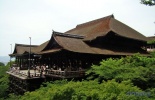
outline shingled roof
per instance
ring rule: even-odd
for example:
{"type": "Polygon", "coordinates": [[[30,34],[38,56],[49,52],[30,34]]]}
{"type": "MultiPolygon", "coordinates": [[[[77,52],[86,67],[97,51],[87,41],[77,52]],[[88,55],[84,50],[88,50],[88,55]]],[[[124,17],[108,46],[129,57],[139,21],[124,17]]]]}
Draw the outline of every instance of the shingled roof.
{"type": "Polygon", "coordinates": [[[151,41],[155,40],[155,36],[149,36],[148,38],[147,36],[147,41],[151,41]]]}
{"type": "MultiPolygon", "coordinates": [[[[147,38],[143,35],[126,25],[119,21],[115,19],[113,15],[111,15],[105,17],[88,22],[81,24],[77,25],[76,28],[74,28],[64,33],[56,32],[54,30],[50,40],[48,41],[47,41],[39,46],[33,46],[32,48],[32,52],[35,54],[46,54],[63,50],[80,53],[98,54],[109,55],[131,55],[138,52],[145,54],[146,54],[145,50],[142,49],[138,47],[139,48],[134,48],[130,47],[124,48],[125,47],[106,45],[102,46],[102,48],[89,45],[87,42],[92,41],[98,38],[99,37],[106,37],[112,33],[115,35],[111,35],[115,37],[115,36],[131,40],[138,41],[137,43],[143,44],[138,46],[141,46],[146,43],[147,38]]],[[[29,52],[29,45],[22,45],[16,44],[16,46],[13,54],[24,54],[25,52],[29,52]]],[[[114,40],[110,40],[108,41],[112,41],[114,40]]]]}
{"type": "Polygon", "coordinates": [[[115,19],[113,15],[109,15],[111,16],[108,16],[98,19],[85,23],[77,25],[76,28],[74,28],[64,33],[75,34],[77,34],[85,36],[84,40],[92,40],[96,38],[96,37],[103,36],[107,35],[110,31],[112,31],[116,33],[116,34],[124,37],[133,39],[141,41],[145,41],[147,40],[145,36],[128,26],[119,21],[115,19]]]}
{"type": "Polygon", "coordinates": [[[49,43],[50,40],[47,41],[38,46],[34,48],[32,48],[32,52],[37,54],[38,53],[44,50],[49,43]]]}
{"type": "MultiPolygon", "coordinates": [[[[142,44],[146,43],[147,38],[143,35],[126,25],[119,21],[115,19],[113,15],[109,15],[111,16],[108,16],[98,19],[92,21],[77,25],[76,28],[74,28],[64,33],[57,32],[53,31],[53,34],[51,38],[49,43],[47,44],[48,48],[50,44],[51,45],[52,42],[56,42],[60,47],[61,48],[49,48],[45,50],[45,49],[38,54],[42,54],[49,53],[60,51],[64,49],[69,51],[81,53],[99,54],[110,55],[131,55],[138,52],[143,53],[145,54],[146,52],[140,48],[134,48],[130,47],[126,48],[113,46],[107,46],[105,45],[101,48],[93,47],[87,44],[86,41],[90,41],[94,40],[98,37],[104,37],[111,33],[112,32],[118,36],[131,39],[134,40],[141,42],[142,42],[142,44]]],[[[111,39],[110,41],[112,41],[111,39]]]]}
{"type": "MultiPolygon", "coordinates": [[[[128,48],[113,46],[105,46],[102,48],[92,47],[88,45],[88,44],[83,41],[84,36],[83,38],[78,38],[78,35],[75,36],[77,37],[75,37],[71,35],[69,36],[70,35],[65,35],[65,33],[54,32],[53,35],[53,36],[55,40],[55,41],[62,47],[58,49],[48,50],[48,53],[50,53],[50,51],[53,52],[59,51],[64,49],[72,52],[83,53],[97,54],[108,55],[133,55],[135,53],[139,53],[137,52],[144,54],[146,54],[146,51],[142,49],[138,48],[140,49],[134,48],[128,47],[128,48]]],[[[80,34],[79,37],[81,37],[80,34]]]]}
{"type": "MultiPolygon", "coordinates": [[[[10,54],[10,56],[21,55],[25,54],[30,52],[30,46],[31,48],[32,49],[33,49],[37,47],[38,47],[38,45],[34,45],[20,44],[15,44],[15,46],[14,50],[12,54],[10,54]]],[[[33,52],[32,50],[31,52],[33,52]]]]}

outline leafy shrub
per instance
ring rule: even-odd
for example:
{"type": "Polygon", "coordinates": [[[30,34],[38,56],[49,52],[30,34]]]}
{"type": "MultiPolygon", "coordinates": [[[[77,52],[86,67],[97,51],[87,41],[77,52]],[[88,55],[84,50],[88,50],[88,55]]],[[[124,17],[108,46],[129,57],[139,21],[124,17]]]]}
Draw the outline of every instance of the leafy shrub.
{"type": "Polygon", "coordinates": [[[140,96],[136,96],[132,94],[126,94],[131,91],[134,92],[143,92],[142,90],[135,86],[129,81],[123,81],[120,83],[119,83],[114,80],[110,80],[106,82],[104,81],[100,84],[96,81],[89,81],[75,82],[71,81],[67,83],[63,84],[47,83],[47,87],[42,87],[39,89],[33,92],[26,92],[23,97],[22,95],[19,99],[22,100],[118,100],[116,99],[123,100],[132,100],[147,99],[151,99],[151,97],[149,97],[146,95],[140,96]]]}
{"type": "Polygon", "coordinates": [[[8,79],[8,75],[6,73],[7,69],[8,71],[8,66],[0,66],[0,98],[5,98],[7,95],[8,84],[9,80],[8,79]]]}
{"type": "Polygon", "coordinates": [[[0,66],[5,66],[5,64],[1,62],[0,61],[0,66]]]}
{"type": "Polygon", "coordinates": [[[110,58],[106,60],[103,60],[101,61],[99,66],[97,65],[93,65],[90,70],[87,71],[88,78],[89,80],[94,79],[98,79],[99,82],[102,82],[102,80],[109,80],[116,79],[117,82],[120,82],[124,80],[131,80],[134,84],[135,85],[143,89],[154,87],[153,88],[155,87],[155,68],[155,58],[143,56],[137,55],[133,55],[135,56],[129,56],[119,59],[114,59],[110,58]]]}

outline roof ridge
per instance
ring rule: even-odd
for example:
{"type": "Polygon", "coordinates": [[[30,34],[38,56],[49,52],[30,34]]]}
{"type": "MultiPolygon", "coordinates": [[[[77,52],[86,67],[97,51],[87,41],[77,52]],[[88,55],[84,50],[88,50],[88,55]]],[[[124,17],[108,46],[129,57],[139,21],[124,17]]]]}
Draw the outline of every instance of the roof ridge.
{"type": "Polygon", "coordinates": [[[56,35],[66,37],[74,38],[83,39],[85,37],[80,35],[75,34],[71,34],[58,32],[53,31],[53,35],[56,35]]]}
{"type": "MultiPolygon", "coordinates": [[[[19,46],[26,46],[24,47],[29,46],[31,45],[27,44],[17,44],[17,43],[14,45],[19,46]]],[[[39,45],[32,45],[30,46],[34,46],[34,47],[39,45]]]]}
{"type": "Polygon", "coordinates": [[[110,18],[108,19],[114,18],[114,17],[113,13],[112,15],[107,16],[97,19],[90,21],[80,24],[77,25],[76,28],[79,28],[91,25],[92,24],[97,23],[105,19],[106,18],[110,18]]]}

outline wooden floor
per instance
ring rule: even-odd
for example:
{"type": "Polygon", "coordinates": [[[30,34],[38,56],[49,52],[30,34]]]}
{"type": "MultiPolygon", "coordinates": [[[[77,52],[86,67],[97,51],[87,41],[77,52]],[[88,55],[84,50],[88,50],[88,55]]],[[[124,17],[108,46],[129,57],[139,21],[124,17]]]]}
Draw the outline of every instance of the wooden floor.
{"type": "Polygon", "coordinates": [[[76,71],[70,71],[64,72],[66,71],[53,70],[49,70],[42,72],[42,73],[37,70],[36,71],[34,70],[30,70],[30,77],[28,77],[28,70],[11,70],[6,72],[8,73],[8,74],[19,78],[22,79],[30,79],[41,78],[45,78],[46,76],[51,77],[64,78],[62,79],[67,78],[74,78],[81,77],[85,76],[85,71],[84,70],[76,71]]]}
{"type": "Polygon", "coordinates": [[[23,95],[25,92],[30,91],[35,91],[33,90],[38,89],[43,82],[58,80],[63,79],[71,79],[75,78],[77,79],[81,78],[85,76],[85,70],[69,71],[53,70],[49,69],[42,72],[42,73],[37,70],[30,70],[30,77],[28,77],[28,70],[10,70],[5,73],[9,74],[9,92],[12,93],[23,95]]]}
{"type": "Polygon", "coordinates": [[[43,78],[45,73],[43,72],[42,76],[41,73],[36,70],[36,73],[35,70],[30,70],[30,77],[28,77],[28,70],[9,70],[11,71],[7,71],[6,73],[13,76],[23,79],[30,79],[39,78],[43,78]]]}

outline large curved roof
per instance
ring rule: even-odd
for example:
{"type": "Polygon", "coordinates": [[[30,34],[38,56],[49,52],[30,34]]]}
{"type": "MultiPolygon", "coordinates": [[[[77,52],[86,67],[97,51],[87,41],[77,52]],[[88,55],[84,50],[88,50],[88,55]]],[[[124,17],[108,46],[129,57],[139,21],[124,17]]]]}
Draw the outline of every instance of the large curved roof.
{"type": "MultiPolygon", "coordinates": [[[[128,47],[127,48],[115,46],[107,46],[105,45],[101,48],[92,46],[87,43],[88,42],[94,41],[98,39],[98,37],[106,37],[112,33],[114,33],[114,37],[116,36],[122,38],[129,39],[130,42],[132,40],[137,41],[138,44],[145,44],[147,39],[145,36],[133,29],[119,21],[115,19],[113,15],[111,15],[99,19],[88,22],[81,24],[77,25],[76,28],[74,28],[64,33],[56,32],[53,31],[53,33],[50,40],[48,41],[47,41],[39,46],[34,45],[33,47],[31,44],[32,53],[37,54],[47,54],[63,50],[67,50],[72,52],[83,53],[97,54],[110,55],[131,55],[138,52],[143,53],[145,54],[146,52],[142,49],[140,47],[136,48],[128,47]]],[[[16,44],[15,49],[13,54],[20,54],[29,53],[29,51],[30,45],[16,44]]],[[[114,40],[110,40],[108,41],[112,41],[114,40]]]]}
{"type": "Polygon", "coordinates": [[[141,41],[145,41],[147,40],[145,36],[128,26],[121,22],[115,19],[113,15],[109,15],[111,16],[108,16],[95,20],[85,23],[77,25],[76,28],[74,28],[64,33],[74,34],[78,34],[84,36],[85,36],[84,40],[92,40],[99,36],[104,36],[108,34],[110,30],[111,31],[115,32],[118,35],[128,38],[137,40],[141,41]]]}
{"type": "MultiPolygon", "coordinates": [[[[138,43],[145,44],[147,39],[145,36],[131,28],[130,27],[115,19],[113,15],[109,15],[111,16],[108,16],[95,20],[81,24],[77,25],[76,28],[74,28],[64,33],[57,32],[53,32],[53,33],[52,37],[50,41],[56,42],[60,47],[61,48],[52,49],[54,48],[48,48],[48,50],[43,50],[45,51],[40,52],[40,54],[56,52],[56,51],[60,51],[64,49],[69,51],[81,53],[99,54],[110,55],[130,55],[138,52],[142,53],[146,53],[145,50],[144,50],[140,48],[139,49],[130,47],[126,48],[113,46],[105,46],[101,48],[93,47],[89,45],[85,42],[90,41],[97,39],[99,37],[105,37],[112,32],[118,36],[122,37],[127,39],[128,38],[131,40],[138,41],[138,43]]],[[[47,45],[52,45],[51,42],[47,45]]],[[[112,41],[114,40],[110,40],[108,41],[112,41]]]]}
{"type": "MultiPolygon", "coordinates": [[[[64,49],[72,52],[83,53],[97,54],[110,55],[132,55],[139,52],[139,53],[146,54],[146,51],[140,48],[139,49],[130,47],[127,48],[114,46],[106,46],[101,48],[95,47],[93,47],[84,42],[82,38],[78,38],[70,35],[70,36],[64,34],[66,33],[57,33],[59,34],[58,36],[56,32],[54,32],[53,35],[56,42],[61,46],[61,50],[64,49]]],[[[56,52],[53,50],[55,49],[51,50],[51,52],[56,52]]],[[[60,51],[60,49],[57,50],[60,51]]]]}

